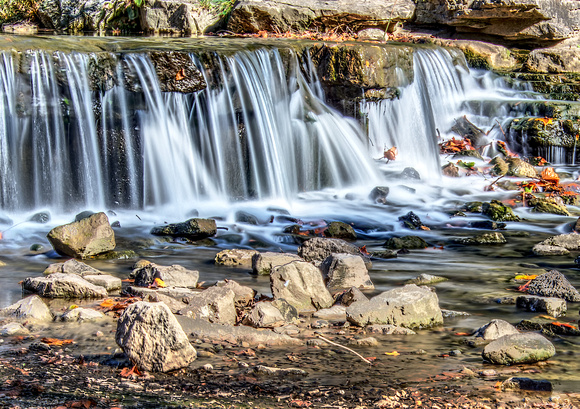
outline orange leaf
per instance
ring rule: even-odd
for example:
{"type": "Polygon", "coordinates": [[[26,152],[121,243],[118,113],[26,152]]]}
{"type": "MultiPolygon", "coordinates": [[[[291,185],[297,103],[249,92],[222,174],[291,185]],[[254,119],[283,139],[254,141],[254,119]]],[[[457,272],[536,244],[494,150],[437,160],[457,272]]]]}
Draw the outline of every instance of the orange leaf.
{"type": "Polygon", "coordinates": [[[551,324],[561,327],[564,327],[572,329],[577,329],[572,325],[567,323],[553,322],[551,324]]]}
{"type": "Polygon", "coordinates": [[[384,158],[385,158],[390,161],[393,160],[395,160],[398,153],[398,151],[396,147],[393,147],[385,151],[384,152],[384,158]]]}
{"type": "Polygon", "coordinates": [[[362,254],[369,255],[369,253],[366,248],[366,245],[364,245],[359,249],[362,254]]]}
{"type": "Polygon", "coordinates": [[[49,338],[45,337],[41,339],[41,343],[42,342],[50,346],[61,346],[69,344],[72,344],[74,341],[71,339],[65,339],[49,338]]]}
{"type": "Polygon", "coordinates": [[[470,333],[462,332],[458,332],[453,335],[460,336],[468,336],[472,335],[470,333]]]}
{"type": "Polygon", "coordinates": [[[559,182],[559,177],[553,168],[549,167],[544,169],[541,173],[541,178],[544,180],[558,184],[559,182]]]}
{"type": "Polygon", "coordinates": [[[551,118],[535,118],[535,120],[542,122],[545,126],[553,123],[553,119],[551,118]]]}
{"type": "Polygon", "coordinates": [[[181,70],[177,72],[176,77],[176,81],[180,81],[186,78],[185,72],[185,68],[182,68],[181,70]]]}
{"type": "Polygon", "coordinates": [[[497,381],[495,385],[494,384],[494,388],[499,389],[501,387],[502,383],[502,381],[497,381]]]}
{"type": "Polygon", "coordinates": [[[112,299],[108,298],[108,299],[103,300],[100,305],[101,307],[106,308],[112,308],[116,303],[116,301],[112,299]]]}

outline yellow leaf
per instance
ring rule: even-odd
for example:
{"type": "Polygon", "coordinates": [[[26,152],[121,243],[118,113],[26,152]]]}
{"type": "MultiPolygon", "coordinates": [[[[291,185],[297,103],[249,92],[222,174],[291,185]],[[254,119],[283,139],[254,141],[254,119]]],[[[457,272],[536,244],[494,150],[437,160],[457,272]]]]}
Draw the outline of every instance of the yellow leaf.
{"type": "Polygon", "coordinates": [[[392,351],[394,352],[386,352],[383,354],[391,356],[396,356],[400,355],[400,353],[396,351],[392,351]]]}
{"type": "Polygon", "coordinates": [[[167,286],[164,282],[164,281],[159,278],[155,278],[155,282],[154,283],[157,287],[162,288],[166,288],[167,286]]]}
{"type": "Polygon", "coordinates": [[[74,304],[70,306],[69,305],[69,310],[72,310],[78,308],[78,305],[74,304]]]}
{"type": "Polygon", "coordinates": [[[521,275],[516,275],[515,278],[517,280],[532,280],[536,278],[538,276],[536,275],[531,275],[519,274],[521,275]]]}

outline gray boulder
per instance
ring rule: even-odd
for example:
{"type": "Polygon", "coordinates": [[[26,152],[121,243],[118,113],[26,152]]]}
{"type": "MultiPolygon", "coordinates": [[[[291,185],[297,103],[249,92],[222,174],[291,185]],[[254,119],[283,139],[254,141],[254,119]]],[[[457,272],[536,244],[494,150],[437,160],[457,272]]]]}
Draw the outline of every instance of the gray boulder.
{"type": "Polygon", "coordinates": [[[507,335],[518,334],[519,332],[515,327],[506,321],[497,319],[495,319],[483,326],[476,331],[475,336],[480,337],[486,341],[491,341],[502,337],[507,335]]]}
{"type": "Polygon", "coordinates": [[[374,285],[371,280],[364,262],[361,256],[341,253],[336,253],[326,258],[322,263],[320,268],[326,280],[326,285],[329,291],[333,292],[338,290],[347,289],[351,287],[368,290],[374,289],[374,285]]]}
{"type": "Polygon", "coordinates": [[[485,360],[495,364],[506,365],[534,363],[548,359],[555,355],[555,348],[553,344],[541,335],[536,333],[520,333],[518,334],[506,335],[495,340],[488,344],[484,349],[482,355],[485,360]]]}
{"type": "Polygon", "coordinates": [[[168,236],[176,238],[183,238],[195,241],[207,238],[215,235],[217,231],[216,221],[212,219],[193,218],[181,223],[170,224],[163,226],[155,227],[151,230],[151,234],[161,236],[168,236]]]}
{"type": "Polygon", "coordinates": [[[201,292],[193,295],[186,299],[187,306],[178,312],[181,314],[193,318],[199,318],[207,320],[214,323],[221,323],[231,325],[235,325],[237,320],[237,315],[235,307],[235,293],[229,288],[215,287],[211,287],[201,292]]]}
{"type": "Polygon", "coordinates": [[[226,279],[226,280],[216,282],[215,286],[222,288],[230,289],[235,293],[234,300],[236,307],[245,307],[252,303],[254,299],[256,292],[252,288],[245,286],[241,285],[235,281],[226,279]]]}
{"type": "Polygon", "coordinates": [[[12,322],[1,326],[0,329],[0,336],[25,336],[30,334],[30,331],[21,324],[16,322],[12,322]]]}
{"type": "Polygon", "coordinates": [[[281,312],[269,302],[258,302],[244,320],[244,324],[259,328],[272,328],[284,325],[286,322],[281,312]]]}
{"type": "Polygon", "coordinates": [[[437,295],[426,287],[418,287],[412,283],[401,288],[397,288],[380,294],[367,302],[358,302],[350,305],[347,309],[347,319],[354,324],[362,327],[371,324],[391,324],[411,328],[429,327],[443,323],[443,318],[439,305],[437,295]]]}
{"type": "Polygon", "coordinates": [[[82,277],[85,275],[95,275],[104,274],[99,270],[94,268],[82,262],[75,259],[71,259],[63,263],[54,263],[49,265],[42,274],[48,275],[54,273],[74,274],[79,275],[82,277]]]}
{"type": "Polygon", "coordinates": [[[559,317],[566,314],[567,309],[567,305],[564,299],[553,297],[542,297],[525,295],[517,297],[516,302],[516,306],[531,312],[546,312],[553,317],[559,317]]]}
{"type": "Polygon", "coordinates": [[[114,249],[116,245],[114,232],[105,213],[99,212],[79,221],[64,225],[58,226],[53,229],[48,233],[47,238],[55,250],[60,254],[71,257],[85,259],[95,255],[109,251],[114,249]]]}
{"type": "Polygon", "coordinates": [[[337,300],[339,301],[341,305],[347,307],[356,302],[367,302],[368,298],[357,288],[351,287],[338,296],[337,300]]]}
{"type": "Polygon", "coordinates": [[[333,304],[333,298],[325,286],[323,280],[322,275],[319,269],[311,264],[303,261],[296,261],[274,268],[270,276],[271,289],[274,299],[283,299],[296,308],[299,312],[316,310],[329,307],[333,304]]]}
{"type": "Polygon", "coordinates": [[[552,270],[540,275],[531,281],[528,287],[528,293],[532,295],[537,295],[547,297],[555,297],[564,299],[573,302],[580,302],[580,294],[570,283],[563,274],[556,270],[552,270]]]}
{"type": "Polygon", "coordinates": [[[553,236],[539,243],[537,243],[541,245],[552,246],[563,248],[569,250],[580,250],[580,234],[574,233],[570,233],[568,234],[564,234],[553,236]]]}
{"type": "Polygon", "coordinates": [[[154,283],[155,279],[159,278],[168,286],[190,288],[196,288],[199,276],[199,272],[195,270],[189,270],[179,265],[163,266],[151,263],[133,272],[135,279],[135,285],[138,286],[146,287],[154,283]]]}
{"type": "Polygon", "coordinates": [[[195,350],[191,345],[185,333],[179,323],[166,305],[162,303],[150,303],[140,301],[128,306],[120,317],[117,325],[116,336],[116,342],[130,359],[141,369],[154,372],[165,372],[186,367],[195,359],[197,355],[195,350]]]}
{"type": "Polygon", "coordinates": [[[21,321],[33,320],[40,321],[52,321],[53,316],[48,307],[38,295],[34,295],[23,299],[14,304],[0,310],[0,314],[21,321]]]}
{"type": "Polygon", "coordinates": [[[537,243],[532,249],[533,255],[542,256],[554,256],[569,255],[570,251],[563,247],[551,245],[546,245],[541,243],[537,243]]]}
{"type": "MultiPolygon", "coordinates": [[[[355,245],[340,239],[322,238],[313,238],[306,241],[299,246],[297,253],[301,257],[306,261],[322,262],[331,255],[337,253],[341,253],[357,255],[361,255],[360,249],[355,245]]],[[[370,260],[365,257],[364,259],[367,269],[372,267],[370,260]]]]}
{"type": "Polygon", "coordinates": [[[87,281],[97,286],[103,287],[109,292],[121,290],[122,286],[122,282],[120,278],[111,275],[105,274],[100,274],[98,275],[84,275],[83,278],[87,281]]]}
{"type": "Polygon", "coordinates": [[[43,297],[52,298],[103,298],[107,296],[107,290],[103,287],[97,286],[91,283],[79,276],[72,274],[55,273],[45,277],[27,278],[23,281],[22,286],[23,290],[35,293],[43,297]]]}
{"type": "Polygon", "coordinates": [[[293,254],[287,253],[266,252],[264,253],[258,253],[253,256],[252,261],[252,268],[254,273],[260,275],[269,275],[275,267],[279,266],[295,261],[304,261],[298,256],[293,254]]]}
{"type": "Polygon", "coordinates": [[[258,251],[249,249],[227,249],[223,250],[216,254],[215,259],[215,264],[219,265],[252,268],[252,259],[254,255],[259,253],[258,251]]]}

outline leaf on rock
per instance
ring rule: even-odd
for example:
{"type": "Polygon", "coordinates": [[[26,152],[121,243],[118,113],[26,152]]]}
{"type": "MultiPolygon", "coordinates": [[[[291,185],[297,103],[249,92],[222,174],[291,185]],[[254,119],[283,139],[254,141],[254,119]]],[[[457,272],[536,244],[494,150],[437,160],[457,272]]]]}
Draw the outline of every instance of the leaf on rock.
{"type": "Polygon", "coordinates": [[[49,338],[45,337],[41,339],[41,342],[46,344],[50,346],[61,346],[71,344],[74,342],[72,339],[65,339],[49,338]]]}
{"type": "Polygon", "coordinates": [[[393,356],[398,356],[401,354],[397,351],[393,351],[391,352],[387,352],[383,353],[386,355],[393,356]]]}
{"type": "Polygon", "coordinates": [[[541,178],[546,181],[558,184],[560,179],[559,178],[558,174],[555,172],[553,168],[549,167],[544,169],[541,173],[541,178]]]}

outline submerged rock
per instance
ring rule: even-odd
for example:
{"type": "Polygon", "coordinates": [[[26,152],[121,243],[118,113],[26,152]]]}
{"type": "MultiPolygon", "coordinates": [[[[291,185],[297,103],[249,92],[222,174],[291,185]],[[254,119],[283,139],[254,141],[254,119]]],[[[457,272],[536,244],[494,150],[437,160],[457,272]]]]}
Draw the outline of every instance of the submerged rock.
{"type": "Polygon", "coordinates": [[[470,245],[488,245],[505,244],[506,240],[502,233],[496,232],[492,232],[490,233],[486,233],[472,237],[468,238],[459,238],[454,240],[455,243],[470,245]]]}
{"type": "Polygon", "coordinates": [[[405,215],[398,218],[398,220],[402,222],[403,226],[409,229],[414,230],[429,230],[429,228],[423,224],[421,220],[416,214],[411,211],[405,215]]]}
{"type": "Polygon", "coordinates": [[[546,312],[553,317],[559,317],[566,314],[567,308],[566,301],[560,298],[552,297],[542,297],[526,295],[517,297],[516,302],[516,306],[525,310],[535,312],[546,312]]]}
{"type": "Polygon", "coordinates": [[[374,188],[373,188],[369,195],[369,199],[374,202],[377,203],[382,204],[386,204],[388,195],[389,193],[389,187],[385,186],[378,186],[374,188]]]}
{"type": "Polygon", "coordinates": [[[391,249],[404,249],[402,248],[411,249],[423,249],[429,246],[421,237],[415,236],[404,236],[402,237],[393,237],[388,239],[383,245],[385,247],[391,249]]]}
{"type": "Polygon", "coordinates": [[[374,285],[371,280],[363,259],[357,255],[340,253],[333,254],[325,259],[321,264],[320,268],[326,280],[326,285],[329,291],[333,292],[339,290],[346,289],[353,287],[364,289],[374,289],[374,285]]]}
{"type": "Polygon", "coordinates": [[[254,273],[260,275],[269,275],[275,267],[281,266],[291,262],[304,261],[298,256],[293,254],[287,253],[266,252],[264,253],[258,253],[253,256],[252,261],[252,268],[254,273]]]}
{"type": "Polygon", "coordinates": [[[215,235],[217,231],[216,221],[212,219],[193,218],[181,223],[170,224],[163,226],[155,227],[151,230],[151,234],[159,236],[169,236],[175,238],[185,238],[193,241],[207,238],[215,235]]]}
{"type": "Polygon", "coordinates": [[[100,212],[75,222],[69,224],[58,226],[53,229],[48,233],[47,237],[54,249],[60,254],[66,255],[71,257],[85,259],[95,255],[109,251],[114,249],[116,245],[114,232],[109,223],[108,218],[104,212],[100,212]]]}
{"type": "Polygon", "coordinates": [[[555,355],[556,350],[553,344],[540,334],[534,333],[520,333],[518,334],[506,335],[495,340],[488,344],[484,349],[482,355],[484,359],[494,364],[507,365],[530,363],[534,363],[548,359],[555,355]]]}
{"type": "Polygon", "coordinates": [[[413,279],[408,281],[407,284],[415,284],[419,286],[424,285],[429,285],[438,283],[443,282],[448,280],[447,278],[433,275],[425,273],[420,274],[420,275],[413,279]]]}
{"type": "Polygon", "coordinates": [[[299,312],[316,310],[330,307],[333,303],[333,299],[329,292],[326,288],[323,281],[322,275],[319,269],[311,264],[303,261],[297,261],[274,268],[270,276],[271,289],[275,300],[282,298],[297,309],[299,312]]]}
{"type": "Polygon", "coordinates": [[[536,391],[540,391],[551,392],[553,389],[552,383],[547,380],[539,380],[527,378],[517,377],[511,377],[504,381],[503,381],[499,387],[502,390],[515,390],[536,391]]]}
{"type": "Polygon", "coordinates": [[[141,369],[154,372],[165,372],[185,367],[196,358],[197,354],[177,320],[166,305],[162,303],[150,303],[141,301],[128,306],[120,317],[117,325],[116,336],[116,342],[130,359],[141,369]]]}
{"type": "Polygon", "coordinates": [[[55,273],[45,277],[26,278],[22,284],[23,290],[35,293],[43,297],[52,298],[103,298],[107,296],[107,290],[103,287],[92,284],[81,277],[73,274],[55,273]]]}
{"type": "Polygon", "coordinates": [[[556,270],[551,270],[533,279],[528,286],[528,293],[534,295],[538,295],[546,297],[555,297],[564,299],[573,302],[580,302],[580,294],[570,283],[563,274],[556,270]]]}
{"type": "Polygon", "coordinates": [[[443,319],[439,305],[437,295],[426,287],[419,287],[412,284],[403,287],[384,292],[374,297],[367,302],[358,302],[350,305],[347,309],[347,319],[351,322],[359,326],[365,326],[371,324],[391,324],[411,328],[431,327],[442,323],[443,319]]]}

